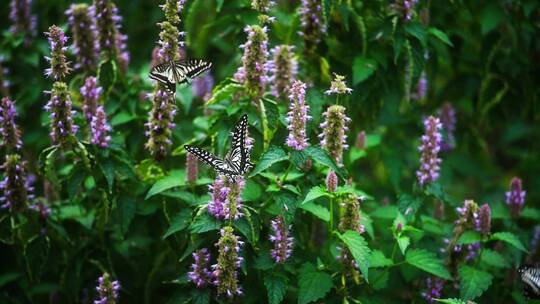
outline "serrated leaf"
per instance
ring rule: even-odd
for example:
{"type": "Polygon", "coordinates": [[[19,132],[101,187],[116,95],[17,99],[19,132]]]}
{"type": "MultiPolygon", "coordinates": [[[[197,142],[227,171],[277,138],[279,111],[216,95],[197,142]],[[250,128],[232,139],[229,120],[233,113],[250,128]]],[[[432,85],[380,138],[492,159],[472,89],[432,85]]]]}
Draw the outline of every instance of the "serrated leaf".
{"type": "Polygon", "coordinates": [[[491,240],[499,240],[507,243],[522,251],[527,252],[526,248],[522,245],[521,241],[517,238],[517,236],[512,233],[508,232],[496,232],[498,233],[494,233],[491,237],[491,240]]]}
{"type": "Polygon", "coordinates": [[[407,263],[422,270],[447,280],[453,280],[449,272],[445,267],[440,259],[437,258],[435,254],[424,249],[410,249],[407,253],[405,259],[407,263]]]}
{"type": "Polygon", "coordinates": [[[319,218],[324,221],[329,222],[330,218],[330,214],[329,210],[325,207],[320,205],[318,205],[313,202],[307,202],[307,203],[300,205],[300,208],[307,211],[311,213],[319,218]]]}
{"type": "Polygon", "coordinates": [[[377,61],[361,56],[359,56],[354,59],[352,68],[353,70],[353,85],[356,85],[369,78],[377,69],[377,61]]]}
{"type": "Polygon", "coordinates": [[[453,45],[448,36],[442,31],[434,27],[430,27],[428,30],[428,33],[434,36],[444,43],[452,47],[453,47],[453,45]]]}
{"type": "Polygon", "coordinates": [[[213,230],[218,230],[221,226],[221,222],[217,219],[210,215],[208,213],[206,210],[204,210],[198,214],[197,215],[194,219],[190,226],[190,228],[191,232],[196,233],[202,233],[213,230]]]}
{"type": "Polygon", "coordinates": [[[241,195],[242,199],[242,201],[255,201],[261,197],[262,193],[262,189],[260,185],[255,182],[251,180],[247,180],[246,183],[244,190],[243,190],[241,195]]]}
{"type": "Polygon", "coordinates": [[[238,91],[243,89],[243,85],[237,83],[231,82],[220,86],[216,86],[212,93],[212,97],[205,103],[208,105],[216,103],[220,101],[228,99],[232,97],[232,95],[238,91]]]}
{"type": "Polygon", "coordinates": [[[414,218],[419,208],[421,207],[422,201],[420,198],[407,194],[404,193],[399,195],[398,200],[398,210],[405,216],[407,220],[410,220],[414,218]]]}
{"type": "Polygon", "coordinates": [[[317,270],[312,264],[308,263],[304,263],[299,271],[299,279],[298,302],[300,304],[305,304],[313,302],[323,298],[331,289],[333,287],[332,278],[329,274],[317,270]]]}
{"type": "Polygon", "coordinates": [[[158,180],[154,184],[148,192],[145,198],[145,200],[155,195],[172,188],[181,186],[185,185],[185,171],[180,170],[173,171],[167,176],[158,180]]]}
{"type": "Polygon", "coordinates": [[[483,294],[489,287],[491,283],[493,276],[489,273],[472,267],[467,265],[461,265],[458,269],[459,278],[460,282],[460,296],[467,300],[471,300],[476,298],[483,294]]]}
{"type": "Polygon", "coordinates": [[[194,288],[192,291],[192,296],[191,301],[192,299],[192,304],[206,304],[210,303],[210,291],[207,289],[202,290],[200,289],[194,288]]]}
{"type": "Polygon", "coordinates": [[[383,252],[379,250],[373,250],[371,254],[370,259],[369,266],[370,268],[385,267],[393,265],[393,261],[390,259],[386,258],[383,252]]]}
{"type": "Polygon", "coordinates": [[[285,276],[276,275],[271,273],[267,273],[264,278],[264,284],[267,290],[268,300],[269,304],[277,304],[281,303],[286,293],[288,281],[285,276]]]}
{"type": "Polygon", "coordinates": [[[406,236],[400,235],[396,240],[398,243],[399,248],[404,256],[407,249],[410,244],[410,238],[406,236]]]}
{"type": "Polygon", "coordinates": [[[499,268],[504,268],[508,267],[508,263],[502,255],[496,251],[488,249],[483,249],[480,258],[482,262],[491,266],[499,268]]]}
{"type": "Polygon", "coordinates": [[[99,85],[103,88],[104,92],[109,92],[112,87],[116,81],[117,77],[117,66],[115,60],[102,61],[99,67],[97,76],[99,85]]]}
{"type": "Polygon", "coordinates": [[[167,231],[163,236],[163,240],[164,239],[173,234],[180,231],[184,230],[189,224],[190,219],[191,221],[191,210],[187,209],[183,209],[172,217],[171,222],[170,220],[170,225],[167,231]]]}
{"type": "Polygon", "coordinates": [[[465,231],[459,238],[456,244],[459,245],[463,245],[476,243],[481,241],[481,234],[475,231],[465,231]]]}
{"type": "Polygon", "coordinates": [[[368,277],[369,263],[371,256],[371,251],[366,242],[364,238],[356,231],[349,230],[342,234],[338,234],[339,238],[343,241],[350,251],[358,265],[363,275],[365,280],[368,281],[368,277]]]}
{"type": "Polygon", "coordinates": [[[114,217],[116,222],[119,226],[121,235],[125,235],[126,234],[132,221],[135,216],[136,208],[136,202],[134,198],[121,196],[118,200],[114,212],[113,218],[114,217]]]}
{"type": "Polygon", "coordinates": [[[250,176],[252,177],[271,167],[274,164],[288,159],[286,154],[281,148],[274,146],[270,146],[268,150],[262,155],[257,165],[253,171],[250,176]]]}
{"type": "Polygon", "coordinates": [[[344,171],[341,167],[338,167],[334,160],[322,149],[318,147],[310,146],[304,150],[314,161],[325,166],[329,168],[337,174],[344,179],[347,179],[346,175],[344,171]]]}
{"type": "Polygon", "coordinates": [[[312,187],[301,204],[304,204],[310,201],[312,201],[320,197],[327,196],[329,196],[329,194],[323,187],[319,186],[314,186],[316,187],[312,187]]]}

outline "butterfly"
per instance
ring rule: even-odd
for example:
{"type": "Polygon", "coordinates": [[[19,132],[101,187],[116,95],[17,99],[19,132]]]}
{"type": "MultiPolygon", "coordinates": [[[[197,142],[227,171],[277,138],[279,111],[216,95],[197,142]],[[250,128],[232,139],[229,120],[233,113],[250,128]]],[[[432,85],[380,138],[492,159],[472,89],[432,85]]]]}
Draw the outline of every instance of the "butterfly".
{"type": "Polygon", "coordinates": [[[176,91],[176,83],[182,83],[187,82],[189,78],[193,78],[211,68],[212,63],[201,60],[182,60],[180,61],[173,61],[164,63],[157,65],[151,69],[149,76],[150,79],[157,81],[165,86],[166,90],[172,95],[174,95],[176,91]]]}
{"type": "Polygon", "coordinates": [[[518,270],[518,274],[519,274],[524,285],[523,292],[526,297],[530,299],[540,299],[540,268],[533,267],[529,266],[521,266],[518,270]]]}
{"type": "Polygon", "coordinates": [[[225,175],[234,181],[238,176],[242,176],[246,173],[254,166],[250,161],[250,152],[246,145],[248,126],[248,122],[247,115],[243,115],[239,121],[236,124],[233,130],[230,150],[226,154],[224,158],[220,159],[212,154],[198,147],[187,145],[184,146],[187,151],[193,154],[205,163],[209,165],[220,174],[225,175]]]}

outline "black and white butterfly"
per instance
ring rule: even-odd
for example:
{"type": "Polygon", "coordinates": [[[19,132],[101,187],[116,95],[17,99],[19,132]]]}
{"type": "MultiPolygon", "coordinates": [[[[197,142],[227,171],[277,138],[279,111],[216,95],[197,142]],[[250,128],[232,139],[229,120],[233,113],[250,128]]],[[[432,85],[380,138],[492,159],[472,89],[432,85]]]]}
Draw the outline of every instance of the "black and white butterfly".
{"type": "Polygon", "coordinates": [[[248,122],[247,115],[243,115],[234,128],[233,132],[231,132],[232,138],[230,149],[222,160],[212,154],[198,147],[187,145],[184,146],[187,151],[197,156],[200,160],[214,168],[218,173],[225,175],[234,181],[238,176],[242,176],[250,170],[254,166],[250,161],[250,152],[246,145],[248,126],[248,122]]]}
{"type": "Polygon", "coordinates": [[[173,61],[164,63],[157,65],[151,69],[149,76],[150,79],[155,80],[163,84],[168,92],[172,95],[174,95],[176,91],[176,83],[182,83],[187,82],[189,78],[193,78],[211,68],[212,63],[201,60],[182,60],[180,61],[173,61]]]}
{"type": "Polygon", "coordinates": [[[540,299],[540,268],[528,266],[522,266],[518,269],[518,273],[524,286],[523,289],[524,296],[530,299],[540,299]]]}

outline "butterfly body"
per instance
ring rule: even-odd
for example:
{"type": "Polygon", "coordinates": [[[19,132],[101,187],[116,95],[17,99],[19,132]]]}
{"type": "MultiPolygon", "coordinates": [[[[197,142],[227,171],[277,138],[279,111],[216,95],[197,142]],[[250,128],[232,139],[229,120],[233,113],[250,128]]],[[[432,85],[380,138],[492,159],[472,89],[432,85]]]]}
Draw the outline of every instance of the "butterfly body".
{"type": "Polygon", "coordinates": [[[534,299],[540,299],[540,268],[533,267],[527,266],[523,266],[518,269],[518,273],[524,286],[523,290],[524,294],[527,298],[534,299]]]}
{"type": "Polygon", "coordinates": [[[176,91],[176,84],[179,84],[188,82],[190,78],[194,78],[212,67],[212,63],[201,60],[182,60],[180,61],[173,61],[164,63],[157,65],[151,69],[149,76],[150,79],[157,81],[165,86],[166,90],[172,95],[174,95],[176,91]]]}
{"type": "Polygon", "coordinates": [[[239,176],[243,176],[254,166],[250,161],[250,151],[246,147],[246,143],[248,123],[247,115],[243,115],[239,122],[235,126],[232,135],[231,149],[226,154],[222,160],[212,154],[198,147],[187,145],[184,146],[187,151],[197,156],[200,160],[209,165],[220,174],[225,175],[234,181],[239,176]]]}

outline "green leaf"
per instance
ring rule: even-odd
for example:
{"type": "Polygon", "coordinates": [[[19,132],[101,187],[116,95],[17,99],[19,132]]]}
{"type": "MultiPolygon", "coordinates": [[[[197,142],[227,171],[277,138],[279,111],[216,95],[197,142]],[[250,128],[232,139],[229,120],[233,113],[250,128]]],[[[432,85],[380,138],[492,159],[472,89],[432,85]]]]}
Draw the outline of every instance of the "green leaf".
{"type": "Polygon", "coordinates": [[[213,89],[212,96],[206,103],[208,105],[216,103],[223,100],[230,99],[234,93],[238,91],[243,89],[243,85],[233,82],[232,82],[225,84],[221,84],[217,86],[213,89]]]}
{"type": "Polygon", "coordinates": [[[407,220],[411,220],[415,218],[416,213],[421,206],[423,201],[419,198],[408,194],[403,193],[399,195],[398,200],[398,208],[400,212],[404,215],[407,220]]]}
{"type": "Polygon", "coordinates": [[[299,280],[298,303],[301,304],[305,304],[316,301],[323,298],[331,289],[333,287],[332,278],[329,274],[318,270],[310,263],[304,263],[299,271],[299,280]]]}
{"type": "Polygon", "coordinates": [[[457,242],[457,245],[461,245],[470,244],[476,243],[481,241],[481,234],[475,231],[465,231],[459,238],[457,242]]]}
{"type": "Polygon", "coordinates": [[[305,198],[301,204],[304,204],[310,201],[312,201],[320,197],[325,196],[330,196],[329,193],[327,193],[326,189],[321,186],[316,186],[312,188],[311,188],[309,192],[307,194],[305,198]]]}
{"type": "Polygon", "coordinates": [[[385,267],[393,265],[393,261],[390,259],[386,258],[383,252],[379,250],[373,250],[370,257],[369,266],[370,268],[385,267]]]}
{"type": "Polygon", "coordinates": [[[300,205],[300,208],[309,212],[316,216],[324,221],[329,222],[330,218],[330,214],[329,210],[325,207],[320,205],[318,205],[313,202],[307,202],[307,203],[300,205]]]}
{"type": "Polygon", "coordinates": [[[517,237],[513,234],[509,232],[497,232],[491,236],[491,240],[499,240],[507,243],[522,251],[527,252],[526,248],[525,248],[517,237]]]}
{"type": "Polygon", "coordinates": [[[111,120],[111,126],[115,127],[126,123],[136,119],[136,116],[130,113],[123,111],[114,116],[111,120]]]}
{"type": "Polygon", "coordinates": [[[196,233],[202,233],[213,230],[217,230],[221,227],[221,223],[220,221],[209,214],[208,213],[206,209],[202,209],[197,215],[191,224],[190,227],[191,232],[196,233]]]}
{"type": "Polygon", "coordinates": [[[172,188],[181,186],[185,184],[185,171],[181,170],[174,170],[167,176],[157,181],[151,188],[146,195],[145,200],[155,195],[172,188]]]}
{"type": "Polygon", "coordinates": [[[396,206],[392,205],[387,205],[389,206],[383,206],[378,208],[371,213],[370,216],[376,218],[388,219],[392,219],[396,218],[398,212],[398,208],[396,206]]]}
{"type": "Polygon", "coordinates": [[[482,262],[490,266],[500,268],[506,268],[509,266],[508,263],[502,255],[496,251],[488,249],[483,249],[480,258],[482,262]]]}
{"type": "Polygon", "coordinates": [[[98,77],[98,83],[104,90],[104,92],[109,92],[115,83],[117,78],[117,66],[115,60],[102,61],[99,67],[98,74],[97,79],[98,77]]]}
{"type": "Polygon", "coordinates": [[[361,56],[359,56],[354,59],[353,64],[353,85],[356,85],[369,78],[377,69],[377,61],[361,56]]]}
{"type": "Polygon", "coordinates": [[[462,300],[460,299],[453,298],[450,298],[446,299],[436,299],[434,300],[441,303],[454,304],[476,304],[475,302],[462,300]]]}
{"type": "Polygon", "coordinates": [[[325,166],[329,168],[335,172],[341,177],[344,179],[348,178],[347,177],[344,171],[341,167],[338,167],[334,160],[322,149],[318,147],[311,146],[307,148],[306,147],[305,151],[309,156],[313,158],[314,161],[325,166]]]}
{"type": "Polygon", "coordinates": [[[435,254],[424,249],[412,249],[407,252],[405,260],[409,264],[422,270],[447,280],[453,280],[449,272],[445,267],[440,259],[437,258],[435,254]]]}
{"type": "Polygon", "coordinates": [[[114,165],[111,159],[107,158],[100,160],[100,167],[107,182],[108,186],[109,193],[112,193],[112,190],[114,183],[115,176],[114,165]]]}
{"type": "Polygon", "coordinates": [[[525,207],[522,211],[520,215],[521,217],[530,219],[535,220],[540,220],[540,210],[538,209],[527,207],[525,207]]]}
{"type": "Polygon", "coordinates": [[[428,33],[434,36],[441,41],[446,44],[452,47],[453,47],[453,45],[448,36],[442,31],[434,27],[430,27],[428,30],[428,33]]]}
{"type": "Polygon", "coordinates": [[[261,157],[256,167],[253,171],[250,176],[252,177],[258,174],[272,166],[274,164],[288,159],[286,154],[281,148],[274,146],[270,146],[268,150],[261,157]]]}
{"type": "Polygon", "coordinates": [[[286,293],[288,281],[285,276],[277,275],[271,273],[267,273],[264,277],[264,284],[267,290],[268,300],[269,304],[277,304],[281,303],[286,293]]]}
{"type": "Polygon", "coordinates": [[[244,190],[243,190],[241,195],[242,199],[242,201],[255,201],[259,199],[262,194],[262,189],[260,185],[255,182],[251,180],[247,180],[246,183],[244,190]]]}
{"type": "Polygon", "coordinates": [[[135,216],[136,208],[136,199],[129,197],[121,196],[118,200],[114,212],[113,216],[120,229],[120,234],[125,235],[126,234],[132,221],[135,216]]]}
{"type": "Polygon", "coordinates": [[[481,30],[482,35],[485,35],[497,27],[505,17],[505,14],[502,8],[496,2],[492,2],[484,6],[480,14],[480,18],[481,30]]]}
{"type": "Polygon", "coordinates": [[[397,237],[396,241],[398,242],[398,245],[403,255],[405,255],[405,253],[407,249],[410,244],[410,238],[406,236],[400,235],[402,236],[397,237]]]}
{"type": "Polygon", "coordinates": [[[460,282],[460,296],[467,300],[471,300],[476,298],[483,294],[487,290],[491,284],[493,276],[489,273],[472,267],[467,265],[461,265],[458,269],[459,278],[460,282]]]}
{"type": "Polygon", "coordinates": [[[203,290],[195,288],[192,291],[192,304],[206,304],[210,303],[210,292],[208,289],[204,290],[203,290]]]}
{"type": "Polygon", "coordinates": [[[369,263],[371,256],[371,251],[366,242],[364,238],[357,232],[351,230],[347,230],[344,234],[338,234],[339,237],[346,245],[355,259],[363,275],[365,280],[368,281],[368,275],[369,263]]]}
{"type": "Polygon", "coordinates": [[[7,284],[18,279],[18,278],[22,276],[22,273],[16,272],[7,272],[0,274],[0,287],[2,287],[7,284]]]}
{"type": "Polygon", "coordinates": [[[170,222],[170,225],[167,231],[163,236],[163,240],[164,239],[171,235],[175,233],[183,230],[188,226],[189,222],[191,219],[191,210],[186,208],[182,210],[175,215],[173,217],[170,222]]]}

